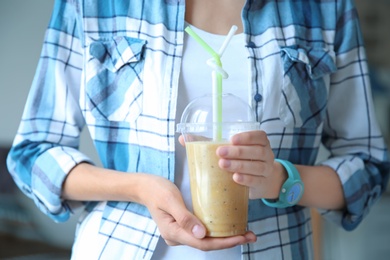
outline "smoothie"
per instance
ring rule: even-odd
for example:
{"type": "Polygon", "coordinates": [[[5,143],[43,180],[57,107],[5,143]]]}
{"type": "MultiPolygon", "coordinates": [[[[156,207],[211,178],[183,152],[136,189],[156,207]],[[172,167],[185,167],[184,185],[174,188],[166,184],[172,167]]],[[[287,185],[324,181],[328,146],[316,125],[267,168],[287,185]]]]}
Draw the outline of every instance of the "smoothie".
{"type": "Polygon", "coordinates": [[[190,183],[194,213],[203,223],[207,230],[207,236],[212,237],[224,237],[242,234],[246,232],[248,208],[248,188],[234,182],[232,178],[232,173],[222,170],[218,165],[219,158],[216,154],[217,147],[228,143],[207,141],[200,141],[196,142],[186,142],[186,148],[189,167],[190,179],[190,183]]]}

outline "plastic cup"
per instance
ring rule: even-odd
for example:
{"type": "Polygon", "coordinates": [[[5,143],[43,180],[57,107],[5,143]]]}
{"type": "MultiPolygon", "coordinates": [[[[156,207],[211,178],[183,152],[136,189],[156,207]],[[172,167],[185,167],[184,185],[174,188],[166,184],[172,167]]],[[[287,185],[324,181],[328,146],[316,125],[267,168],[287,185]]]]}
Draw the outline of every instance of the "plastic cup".
{"type": "Polygon", "coordinates": [[[184,111],[181,119],[181,123],[177,125],[177,129],[184,137],[189,168],[191,193],[194,213],[203,223],[207,230],[207,236],[212,237],[225,237],[243,234],[247,231],[248,207],[248,188],[234,182],[232,178],[232,173],[221,169],[218,165],[219,158],[216,154],[216,150],[220,145],[229,145],[231,136],[241,132],[257,130],[260,128],[260,124],[255,121],[255,117],[250,107],[243,101],[237,97],[231,94],[224,94],[222,97],[222,123],[213,123],[212,95],[207,95],[199,98],[191,102],[184,111]],[[219,129],[221,132],[220,138],[215,141],[215,129],[219,129]]]}

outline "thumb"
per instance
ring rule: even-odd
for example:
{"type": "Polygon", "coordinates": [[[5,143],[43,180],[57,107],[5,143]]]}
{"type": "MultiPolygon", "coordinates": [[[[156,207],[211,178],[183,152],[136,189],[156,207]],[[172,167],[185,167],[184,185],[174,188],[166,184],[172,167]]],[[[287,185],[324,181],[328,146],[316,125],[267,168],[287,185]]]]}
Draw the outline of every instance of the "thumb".
{"type": "Polygon", "coordinates": [[[192,234],[196,238],[200,239],[206,237],[206,229],[200,220],[193,214],[188,210],[180,193],[176,186],[174,186],[176,191],[177,191],[176,195],[170,198],[169,203],[165,203],[160,206],[162,210],[166,211],[175,221],[177,226],[176,227],[183,230],[188,234],[192,234]]]}
{"type": "Polygon", "coordinates": [[[181,216],[176,217],[176,220],[179,226],[187,232],[191,234],[195,237],[199,239],[205,238],[206,234],[206,229],[204,226],[197,217],[187,210],[181,213],[181,216]]]}
{"type": "Polygon", "coordinates": [[[195,224],[192,228],[192,233],[196,238],[200,239],[204,238],[206,234],[206,230],[204,226],[203,225],[195,224]]]}

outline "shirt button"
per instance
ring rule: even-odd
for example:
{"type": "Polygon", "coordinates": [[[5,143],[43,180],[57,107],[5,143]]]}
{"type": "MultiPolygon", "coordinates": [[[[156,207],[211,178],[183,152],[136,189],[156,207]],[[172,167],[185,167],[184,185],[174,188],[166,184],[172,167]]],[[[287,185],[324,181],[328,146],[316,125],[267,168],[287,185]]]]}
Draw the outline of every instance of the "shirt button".
{"type": "Polygon", "coordinates": [[[250,41],[249,43],[248,41],[247,47],[251,48],[255,48],[256,46],[254,42],[250,41]]]}
{"type": "Polygon", "coordinates": [[[262,100],[262,95],[258,93],[254,96],[254,100],[257,102],[261,102],[262,100]]]}

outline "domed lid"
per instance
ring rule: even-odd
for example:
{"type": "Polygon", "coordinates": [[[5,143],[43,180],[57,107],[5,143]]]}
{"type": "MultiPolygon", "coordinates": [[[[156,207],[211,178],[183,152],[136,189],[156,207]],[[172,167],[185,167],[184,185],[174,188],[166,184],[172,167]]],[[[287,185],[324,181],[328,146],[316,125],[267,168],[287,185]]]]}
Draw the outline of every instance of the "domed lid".
{"type": "MultiPolygon", "coordinates": [[[[224,132],[228,131],[230,136],[235,133],[259,129],[259,123],[256,121],[254,112],[248,104],[238,97],[232,94],[222,94],[222,103],[220,117],[221,115],[220,121],[217,120],[216,115],[215,100],[212,100],[217,96],[209,94],[199,97],[188,104],[183,113],[181,119],[181,123],[177,125],[177,131],[183,133],[191,133],[212,132],[212,129],[222,128],[224,132]]],[[[226,138],[225,134],[222,135],[226,138]]]]}
{"type": "MultiPolygon", "coordinates": [[[[193,123],[200,124],[215,123],[213,111],[213,101],[214,95],[209,94],[197,98],[188,104],[183,113],[181,119],[181,123],[193,123]]],[[[255,122],[255,115],[252,109],[248,104],[238,97],[232,94],[222,94],[222,122],[255,122]]]]}

